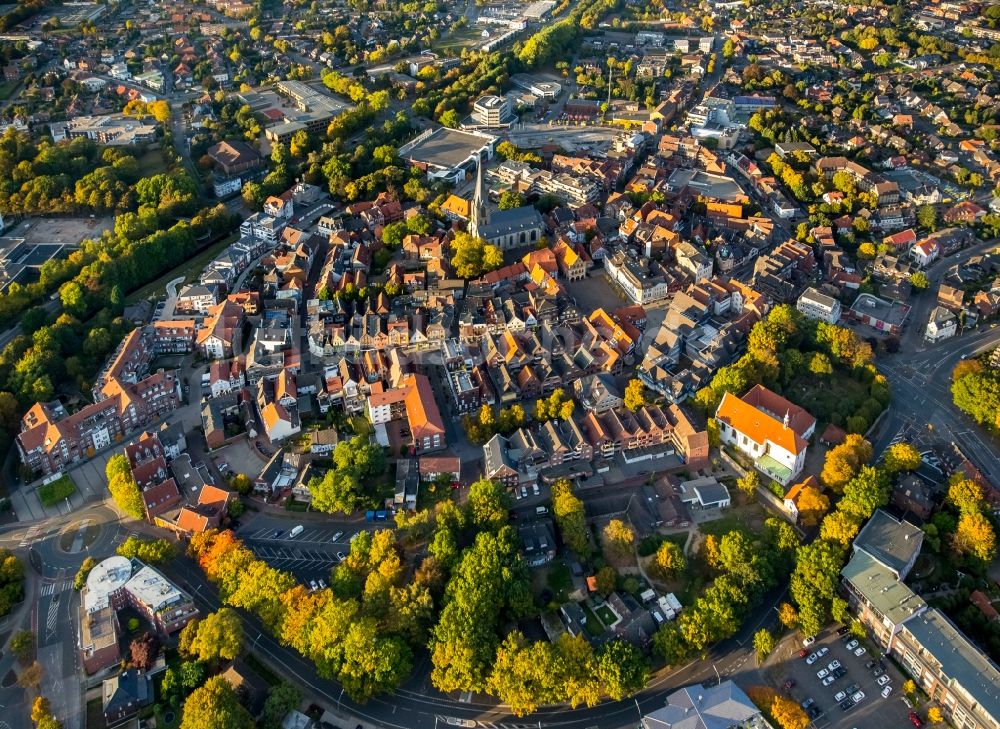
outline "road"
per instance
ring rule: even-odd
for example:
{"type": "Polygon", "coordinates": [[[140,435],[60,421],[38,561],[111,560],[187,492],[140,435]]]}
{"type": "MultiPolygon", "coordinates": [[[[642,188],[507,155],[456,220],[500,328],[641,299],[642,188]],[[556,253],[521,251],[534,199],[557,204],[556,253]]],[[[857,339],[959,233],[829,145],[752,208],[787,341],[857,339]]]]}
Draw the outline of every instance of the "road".
{"type": "Polygon", "coordinates": [[[921,352],[901,353],[878,364],[890,383],[893,394],[892,403],[873,445],[876,454],[880,454],[897,437],[906,433],[928,428],[957,443],[969,459],[992,481],[1000,480],[1000,460],[994,437],[953,406],[950,390],[950,375],[955,365],[961,360],[1000,346],[1000,328],[975,332],[928,347],[921,352]]]}

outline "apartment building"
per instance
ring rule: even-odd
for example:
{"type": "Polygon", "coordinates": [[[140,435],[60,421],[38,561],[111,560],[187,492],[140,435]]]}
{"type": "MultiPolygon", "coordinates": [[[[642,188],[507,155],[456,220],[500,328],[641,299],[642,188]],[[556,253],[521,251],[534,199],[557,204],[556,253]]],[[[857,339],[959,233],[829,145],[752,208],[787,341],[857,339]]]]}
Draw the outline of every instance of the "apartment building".
{"type": "Polygon", "coordinates": [[[665,300],[669,292],[665,276],[651,273],[649,261],[641,260],[631,257],[624,251],[620,250],[605,261],[605,269],[608,279],[619,287],[622,292],[626,294],[633,303],[646,305],[665,300]]]}
{"type": "Polygon", "coordinates": [[[838,300],[830,296],[823,294],[813,287],[809,287],[800,296],[795,307],[808,318],[823,321],[833,325],[839,320],[841,315],[841,305],[838,300]]]}

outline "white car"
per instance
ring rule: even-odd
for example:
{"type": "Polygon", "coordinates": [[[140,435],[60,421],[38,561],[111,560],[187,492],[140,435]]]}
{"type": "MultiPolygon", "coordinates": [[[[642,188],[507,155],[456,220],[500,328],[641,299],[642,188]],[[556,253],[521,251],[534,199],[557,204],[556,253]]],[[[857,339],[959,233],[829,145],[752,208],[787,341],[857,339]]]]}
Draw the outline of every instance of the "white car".
{"type": "Polygon", "coordinates": [[[808,647],[812,645],[815,641],[815,636],[807,636],[802,642],[803,647],[808,647]]]}
{"type": "Polygon", "coordinates": [[[336,555],[337,560],[341,562],[345,560],[347,558],[346,557],[345,553],[341,552],[337,552],[336,555]]]}
{"type": "Polygon", "coordinates": [[[816,653],[811,653],[806,659],[806,663],[807,665],[811,665],[815,663],[818,659],[818,657],[816,653]]]}
{"type": "Polygon", "coordinates": [[[884,686],[889,683],[891,679],[888,675],[881,675],[877,680],[878,686],[884,686]]]}
{"type": "Polygon", "coordinates": [[[854,650],[854,655],[858,657],[859,657],[866,654],[866,650],[865,647],[861,646],[854,650]]]}
{"type": "Polygon", "coordinates": [[[516,500],[520,500],[522,497],[519,489],[515,488],[514,491],[514,495],[516,500]]]}
{"type": "Polygon", "coordinates": [[[851,698],[854,702],[856,704],[860,702],[866,698],[866,694],[862,691],[858,691],[853,694],[851,698]]]}
{"type": "Polygon", "coordinates": [[[845,647],[848,651],[852,651],[859,646],[859,641],[855,639],[847,643],[845,647]]]}
{"type": "Polygon", "coordinates": [[[311,589],[314,591],[318,589],[318,586],[315,580],[310,580],[309,584],[310,584],[311,589]]]}
{"type": "Polygon", "coordinates": [[[889,696],[892,692],[892,686],[885,686],[881,692],[881,696],[884,698],[888,698],[889,696]]]}
{"type": "Polygon", "coordinates": [[[847,695],[845,691],[839,691],[834,695],[835,702],[839,703],[845,699],[847,695]]]}
{"type": "Polygon", "coordinates": [[[327,584],[325,582],[321,577],[318,581],[319,588],[324,590],[327,588],[327,584]]]}
{"type": "Polygon", "coordinates": [[[832,684],[836,680],[836,676],[831,674],[822,680],[822,686],[826,687],[832,684]]]}
{"type": "Polygon", "coordinates": [[[826,678],[829,674],[829,670],[825,668],[821,668],[816,674],[816,675],[818,679],[822,679],[826,678]]]}
{"type": "Polygon", "coordinates": [[[816,655],[820,658],[824,656],[829,652],[829,648],[824,646],[817,650],[816,655]]]}
{"type": "Polygon", "coordinates": [[[331,538],[331,542],[337,542],[342,539],[343,535],[343,531],[337,531],[331,538]]]}
{"type": "Polygon", "coordinates": [[[537,496],[538,495],[540,494],[540,490],[538,485],[537,484],[533,484],[532,488],[533,490],[533,494],[537,496]]]}
{"type": "Polygon", "coordinates": [[[832,672],[841,667],[839,660],[834,660],[828,664],[827,668],[832,672]]]}

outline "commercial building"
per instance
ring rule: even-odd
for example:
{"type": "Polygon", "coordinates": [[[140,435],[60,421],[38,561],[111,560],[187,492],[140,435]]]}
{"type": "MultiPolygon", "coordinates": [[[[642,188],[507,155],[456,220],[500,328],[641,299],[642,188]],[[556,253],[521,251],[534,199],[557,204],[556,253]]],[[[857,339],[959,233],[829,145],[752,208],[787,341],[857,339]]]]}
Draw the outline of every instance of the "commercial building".
{"type": "Polygon", "coordinates": [[[645,260],[639,260],[628,255],[625,251],[620,250],[605,260],[605,272],[609,280],[618,286],[628,297],[633,303],[645,305],[665,300],[668,295],[668,285],[666,279],[661,275],[652,274],[649,269],[649,262],[645,260]]]}
{"type": "Polygon", "coordinates": [[[641,729],[731,729],[737,727],[743,729],[766,729],[770,726],[763,717],[762,712],[732,680],[727,680],[709,688],[699,684],[683,688],[668,695],[665,706],[642,717],[641,729]]]}
{"type": "Polygon", "coordinates": [[[730,445],[752,459],[756,468],[782,485],[788,485],[803,469],[809,439],[815,430],[816,419],[805,410],[761,385],[757,385],[740,398],[730,393],[725,394],[715,416],[723,443],[730,445]]]}
{"type": "Polygon", "coordinates": [[[823,294],[813,287],[808,287],[797,300],[796,308],[808,318],[823,321],[833,325],[839,320],[841,315],[841,305],[838,300],[830,296],[823,294]]]}
{"type": "Polygon", "coordinates": [[[561,84],[552,79],[545,78],[530,74],[519,73],[511,76],[511,81],[514,86],[535,96],[545,99],[554,99],[558,96],[562,89],[561,84]]]}
{"type": "Polygon", "coordinates": [[[131,146],[153,142],[156,137],[157,125],[144,123],[139,120],[119,115],[107,115],[105,116],[81,116],[65,121],[50,123],[49,129],[54,141],[84,137],[108,146],[131,146]]]}
{"type": "Polygon", "coordinates": [[[899,333],[910,311],[910,307],[899,302],[885,300],[868,293],[864,293],[859,295],[849,310],[852,318],[878,330],[895,334],[899,333]]]}
{"type": "Polygon", "coordinates": [[[458,184],[482,161],[492,158],[498,138],[484,133],[460,131],[442,127],[426,131],[398,150],[401,158],[422,170],[433,180],[443,180],[452,184],[458,184]]]}
{"type": "Polygon", "coordinates": [[[510,98],[505,96],[487,95],[478,99],[474,102],[472,116],[475,122],[485,127],[498,127],[505,126],[513,120],[510,98]]]}
{"type": "Polygon", "coordinates": [[[930,607],[903,582],[919,555],[923,533],[917,526],[878,510],[855,540],[853,557],[841,573],[843,589],[849,604],[879,646],[908,672],[916,683],[942,710],[949,725],[971,729],[993,729],[1000,724],[1000,669],[939,610],[930,607]]]}
{"type": "Polygon", "coordinates": [[[90,573],[81,594],[81,619],[80,646],[84,667],[90,674],[119,662],[117,611],[127,606],[133,608],[150,623],[154,631],[165,637],[179,630],[198,615],[198,611],[189,595],[171,582],[158,571],[136,559],[114,556],[97,564],[90,573]]]}

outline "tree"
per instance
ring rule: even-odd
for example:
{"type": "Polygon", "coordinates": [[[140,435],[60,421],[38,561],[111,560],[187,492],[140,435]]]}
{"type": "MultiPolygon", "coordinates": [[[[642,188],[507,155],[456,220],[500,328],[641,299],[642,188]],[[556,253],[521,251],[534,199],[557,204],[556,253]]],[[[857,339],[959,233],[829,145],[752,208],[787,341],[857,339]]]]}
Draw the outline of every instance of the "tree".
{"type": "Polygon", "coordinates": [[[638,410],[647,404],[644,384],[638,379],[634,378],[629,381],[626,387],[624,395],[624,403],[625,407],[634,412],[638,410]]]}
{"type": "Polygon", "coordinates": [[[829,499],[814,486],[808,485],[801,489],[797,505],[800,521],[807,526],[815,526],[820,520],[829,508],[829,499]]]}
{"type": "Polygon", "coordinates": [[[750,498],[755,498],[758,488],[762,486],[760,476],[756,470],[750,470],[737,480],[737,487],[750,498]]]}
{"type": "Polygon", "coordinates": [[[108,460],[106,467],[106,474],[109,490],[117,507],[130,516],[140,519],[145,518],[145,505],[140,491],[132,475],[130,465],[124,453],[117,453],[108,460]]]}
{"type": "Polygon", "coordinates": [[[501,210],[509,210],[521,207],[524,205],[524,199],[517,191],[507,190],[502,193],[498,203],[498,208],[501,210]]]}
{"type": "Polygon", "coordinates": [[[894,474],[904,472],[908,472],[916,470],[921,465],[921,457],[919,451],[912,445],[906,442],[898,442],[891,445],[884,453],[883,458],[885,468],[894,474]]]}
{"type": "Polygon", "coordinates": [[[853,478],[862,465],[870,461],[872,457],[872,451],[871,444],[858,434],[848,434],[844,442],[828,451],[825,460],[820,479],[824,485],[838,492],[853,478]]]}
{"type": "Polygon", "coordinates": [[[927,719],[930,724],[940,724],[944,722],[944,718],[941,709],[935,706],[931,706],[927,712],[927,719]]]}
{"type": "Polygon", "coordinates": [[[947,500],[953,506],[962,514],[983,512],[986,505],[985,497],[982,486],[977,482],[970,479],[964,478],[959,474],[950,478],[947,500]]]}
{"type": "Polygon", "coordinates": [[[613,700],[618,701],[634,694],[643,688],[647,681],[649,669],[645,658],[640,651],[630,644],[620,640],[613,640],[605,645],[597,654],[597,675],[606,694],[613,700]]]}
{"type": "Polygon", "coordinates": [[[778,615],[779,621],[789,629],[794,629],[798,623],[798,615],[793,605],[787,602],[782,602],[778,610],[778,615]]]}
{"type": "Polygon", "coordinates": [[[915,695],[916,691],[916,684],[912,679],[908,679],[903,682],[902,687],[902,691],[909,696],[915,695]]]}
{"type": "Polygon", "coordinates": [[[857,255],[859,259],[866,260],[871,260],[875,258],[877,254],[877,250],[873,242],[867,241],[860,244],[857,250],[857,255]]]}
{"type": "Polygon", "coordinates": [[[282,682],[272,688],[265,702],[260,720],[261,729],[280,729],[284,718],[290,711],[298,707],[302,699],[301,691],[294,685],[286,682],[282,682]]]}
{"type": "Polygon", "coordinates": [[[586,513],[584,503],[573,493],[571,481],[562,479],[554,483],[552,487],[552,502],[553,514],[563,540],[567,547],[578,556],[585,557],[590,553],[590,534],[586,521],[586,513]]]}
{"type": "Polygon", "coordinates": [[[439,119],[439,121],[444,127],[455,128],[459,125],[459,116],[457,111],[453,109],[449,109],[442,113],[439,119]]]}
{"type": "Polygon", "coordinates": [[[862,519],[867,519],[880,507],[888,503],[889,487],[885,473],[870,466],[863,466],[855,477],[851,479],[844,488],[844,494],[838,506],[839,509],[862,519]]]}
{"type": "Polygon", "coordinates": [[[497,530],[508,522],[510,503],[506,490],[499,482],[487,479],[481,479],[470,485],[468,495],[468,508],[473,524],[482,529],[497,530]]]}
{"type": "Polygon", "coordinates": [[[457,234],[450,244],[451,256],[451,264],[457,276],[464,279],[474,279],[503,265],[503,257],[500,250],[482,239],[463,232],[457,234]]]}
{"type": "Polygon", "coordinates": [[[774,636],[766,629],[762,628],[755,633],[753,641],[757,657],[758,664],[762,663],[770,653],[774,650],[776,643],[774,636]]]}
{"type": "Polygon", "coordinates": [[[198,621],[196,634],[191,642],[187,652],[201,661],[210,661],[218,659],[231,660],[237,656],[240,650],[243,638],[243,626],[238,614],[230,608],[222,607],[216,612],[208,614],[198,621]]]}
{"type": "Polygon", "coordinates": [[[74,588],[76,591],[80,591],[86,583],[87,578],[92,570],[97,565],[97,560],[88,556],[82,563],[74,578],[74,588]]]}
{"type": "Polygon", "coordinates": [[[668,666],[676,667],[684,661],[689,654],[687,645],[676,621],[662,623],[660,629],[653,635],[653,651],[663,659],[668,666]]]}
{"type": "Polygon", "coordinates": [[[909,282],[914,290],[919,291],[926,290],[930,285],[929,279],[925,273],[921,271],[916,271],[909,276],[909,282]]]}
{"type": "Polygon", "coordinates": [[[143,671],[149,670],[154,664],[160,648],[159,640],[152,634],[146,632],[142,637],[132,641],[130,645],[130,661],[132,666],[143,671]]]}
{"type": "Polygon", "coordinates": [[[11,651],[22,663],[28,661],[33,655],[35,648],[35,634],[29,630],[20,630],[11,637],[9,646],[11,651]]]}
{"type": "Polygon", "coordinates": [[[30,665],[22,670],[17,679],[17,683],[21,688],[30,689],[37,689],[40,684],[44,672],[40,663],[36,660],[30,665]]]}
{"type": "Polygon", "coordinates": [[[118,555],[131,559],[136,558],[148,564],[159,565],[173,560],[176,556],[176,548],[167,540],[162,538],[147,540],[132,534],[116,550],[118,555]]]}
{"type": "Polygon", "coordinates": [[[936,230],[938,217],[936,208],[932,205],[926,204],[918,207],[916,213],[916,219],[919,225],[925,229],[932,231],[936,230]]]}
{"type": "Polygon", "coordinates": [[[605,527],[603,531],[604,538],[613,554],[621,558],[633,554],[633,546],[635,539],[635,533],[633,528],[620,519],[612,519],[605,527]]]}
{"type": "Polygon", "coordinates": [[[837,542],[846,548],[850,545],[860,529],[861,522],[858,517],[840,510],[835,510],[823,519],[820,530],[821,539],[837,542]]]}
{"type": "Polygon", "coordinates": [[[809,372],[814,375],[820,378],[825,378],[830,376],[833,372],[832,364],[828,356],[823,353],[817,352],[809,359],[809,372]]]}
{"type": "Polygon", "coordinates": [[[250,714],[241,704],[236,692],[223,676],[213,676],[202,686],[193,691],[184,703],[181,729],[209,729],[215,727],[227,727],[227,729],[253,729],[254,723],[250,714]]]}
{"type": "Polygon", "coordinates": [[[995,532],[992,523],[980,512],[964,513],[960,516],[955,534],[952,543],[952,547],[958,554],[971,556],[986,563],[990,562],[996,555],[997,549],[995,532]]]}
{"type": "Polygon", "coordinates": [[[661,543],[656,552],[652,561],[652,565],[654,572],[664,579],[668,579],[677,575],[685,570],[686,562],[682,549],[676,543],[669,540],[666,540],[661,543]]]}
{"type": "Polygon", "coordinates": [[[595,578],[596,585],[598,593],[606,597],[616,589],[618,574],[614,568],[606,565],[597,571],[595,578]]]}

